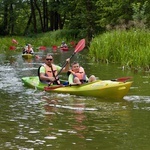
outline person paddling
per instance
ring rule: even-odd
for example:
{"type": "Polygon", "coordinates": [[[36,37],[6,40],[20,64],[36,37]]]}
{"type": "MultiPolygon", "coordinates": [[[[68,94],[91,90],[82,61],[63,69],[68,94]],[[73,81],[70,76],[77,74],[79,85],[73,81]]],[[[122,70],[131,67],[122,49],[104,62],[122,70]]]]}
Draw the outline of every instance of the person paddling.
{"type": "Polygon", "coordinates": [[[58,76],[57,77],[58,72],[62,69],[62,70],[62,72],[67,72],[69,70],[70,64],[70,58],[66,59],[67,64],[63,69],[59,66],[54,64],[53,61],[54,63],[53,59],[54,60],[52,55],[51,54],[47,54],[45,59],[45,63],[41,66],[39,67],[38,72],[39,79],[42,83],[53,84],[59,85],[60,83],[58,76]]]}
{"type": "Polygon", "coordinates": [[[31,44],[27,44],[23,49],[23,54],[34,54],[33,48],[32,48],[31,44]]]}
{"type": "Polygon", "coordinates": [[[67,48],[68,47],[66,43],[63,41],[62,42],[60,48],[67,48]]]}
{"type": "Polygon", "coordinates": [[[68,76],[69,85],[80,84],[82,84],[88,82],[92,82],[96,80],[96,77],[93,75],[92,75],[88,78],[85,72],[83,67],[80,66],[78,62],[73,62],[71,65],[71,70],[69,70],[69,78],[68,76]]]}

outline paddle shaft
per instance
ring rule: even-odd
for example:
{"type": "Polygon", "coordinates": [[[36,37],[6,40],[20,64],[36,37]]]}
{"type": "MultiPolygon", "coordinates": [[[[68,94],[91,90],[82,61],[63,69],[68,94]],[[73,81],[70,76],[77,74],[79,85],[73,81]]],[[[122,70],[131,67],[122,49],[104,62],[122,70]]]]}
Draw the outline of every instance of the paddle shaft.
{"type": "MultiPolygon", "coordinates": [[[[70,61],[72,57],[78,52],[79,52],[84,49],[85,45],[85,39],[81,39],[78,43],[75,48],[75,50],[71,56],[70,57],[70,61]]],[[[67,64],[69,62],[66,61],[64,65],[63,65],[61,69],[56,76],[57,77],[61,72],[67,64]]]]}
{"type": "Polygon", "coordinates": [[[59,88],[64,87],[78,86],[81,86],[79,84],[75,84],[71,85],[70,84],[66,85],[60,84],[61,85],[49,86],[44,87],[44,90],[47,91],[59,88]]]}
{"type": "Polygon", "coordinates": [[[132,77],[122,77],[120,78],[110,80],[112,81],[125,82],[130,79],[132,79],[132,77]]]}
{"type": "MultiPolygon", "coordinates": [[[[63,65],[61,69],[56,76],[57,77],[61,72],[67,64],[69,62],[66,61],[64,65],[63,65]]],[[[75,52],[69,57],[71,61],[71,58],[77,53],[75,52]]]]}
{"type": "MultiPolygon", "coordinates": [[[[54,72],[52,65],[50,66],[52,71],[52,72],[55,79],[54,83],[56,81],[58,85],[58,81],[57,77],[54,72]]],[[[49,85],[50,86],[52,82],[50,82],[49,85]]]]}

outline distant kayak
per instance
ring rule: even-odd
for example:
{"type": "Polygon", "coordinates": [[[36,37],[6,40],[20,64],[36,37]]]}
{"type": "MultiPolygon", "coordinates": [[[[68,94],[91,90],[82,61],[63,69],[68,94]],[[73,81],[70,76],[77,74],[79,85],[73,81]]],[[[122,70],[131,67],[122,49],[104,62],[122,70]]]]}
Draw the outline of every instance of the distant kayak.
{"type": "Polygon", "coordinates": [[[26,59],[30,59],[34,57],[34,55],[32,54],[22,54],[22,57],[26,59]]]}
{"type": "Polygon", "coordinates": [[[98,80],[94,82],[87,83],[79,85],[71,85],[73,86],[65,85],[53,85],[49,86],[40,82],[38,76],[33,76],[31,77],[23,77],[22,80],[24,84],[25,85],[27,86],[35,89],[36,88],[40,90],[44,90],[48,92],[59,93],[69,94],[73,95],[84,96],[88,96],[111,99],[122,99],[128,92],[132,84],[132,81],[122,82],[118,81],[106,80],[98,80]]]}
{"type": "Polygon", "coordinates": [[[64,51],[68,51],[70,49],[67,47],[60,47],[60,50],[64,51]]]}

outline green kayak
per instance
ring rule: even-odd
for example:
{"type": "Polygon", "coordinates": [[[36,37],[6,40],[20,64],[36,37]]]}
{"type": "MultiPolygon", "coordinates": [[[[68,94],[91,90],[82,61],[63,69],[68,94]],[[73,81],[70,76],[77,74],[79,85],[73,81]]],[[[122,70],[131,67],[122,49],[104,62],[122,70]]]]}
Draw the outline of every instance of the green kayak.
{"type": "Polygon", "coordinates": [[[22,80],[24,84],[25,85],[32,88],[35,88],[49,92],[61,93],[65,93],[73,95],[85,96],[89,96],[103,98],[118,99],[122,99],[128,92],[132,84],[132,81],[123,82],[118,81],[106,80],[98,80],[94,82],[82,84],[83,85],[64,86],[66,85],[53,85],[49,86],[40,82],[38,76],[34,76],[30,77],[23,77],[22,80]]]}

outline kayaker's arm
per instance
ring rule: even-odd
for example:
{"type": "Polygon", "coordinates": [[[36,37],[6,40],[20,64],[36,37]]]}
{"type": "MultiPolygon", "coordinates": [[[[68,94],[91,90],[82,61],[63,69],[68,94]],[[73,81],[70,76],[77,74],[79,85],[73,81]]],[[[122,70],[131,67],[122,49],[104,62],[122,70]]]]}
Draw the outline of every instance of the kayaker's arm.
{"type": "Polygon", "coordinates": [[[68,72],[68,71],[70,68],[70,58],[66,59],[67,64],[66,65],[62,70],[62,72],[68,72]]]}
{"type": "Polygon", "coordinates": [[[68,78],[69,85],[72,85],[73,83],[73,75],[71,73],[68,78]]]}
{"type": "Polygon", "coordinates": [[[73,74],[70,74],[68,78],[68,81],[70,86],[73,85],[80,85],[81,83],[82,82],[78,83],[74,83],[73,78],[73,74]]]}
{"type": "Polygon", "coordinates": [[[48,77],[44,75],[46,74],[40,73],[40,79],[45,81],[54,82],[55,80],[55,78],[53,77],[48,77]]]}

